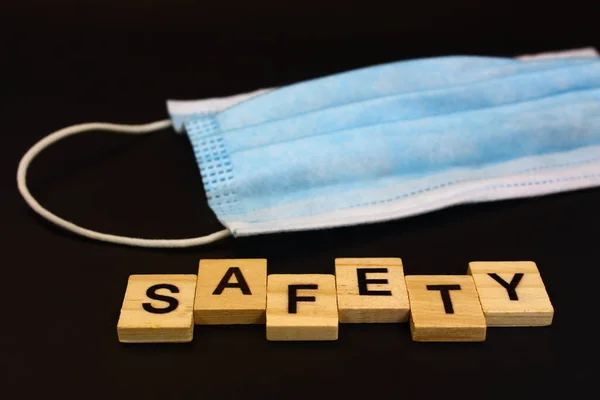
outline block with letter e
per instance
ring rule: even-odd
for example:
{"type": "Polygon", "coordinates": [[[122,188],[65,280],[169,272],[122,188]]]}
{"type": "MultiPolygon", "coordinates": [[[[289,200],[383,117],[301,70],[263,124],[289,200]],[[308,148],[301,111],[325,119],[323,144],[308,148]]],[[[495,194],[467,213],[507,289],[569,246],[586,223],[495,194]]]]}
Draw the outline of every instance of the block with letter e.
{"type": "Polygon", "coordinates": [[[337,258],[335,261],[336,281],[340,323],[385,323],[404,322],[408,321],[410,308],[402,262],[400,258],[337,258]]]}
{"type": "Polygon", "coordinates": [[[334,275],[309,274],[287,275],[276,275],[268,275],[267,294],[266,331],[267,340],[274,341],[323,341],[338,340],[338,313],[334,275]]]}
{"type": "Polygon", "coordinates": [[[193,315],[194,294],[196,283],[196,275],[130,275],[117,326],[119,341],[125,343],[167,343],[188,342],[192,341],[194,324],[193,315]]]}

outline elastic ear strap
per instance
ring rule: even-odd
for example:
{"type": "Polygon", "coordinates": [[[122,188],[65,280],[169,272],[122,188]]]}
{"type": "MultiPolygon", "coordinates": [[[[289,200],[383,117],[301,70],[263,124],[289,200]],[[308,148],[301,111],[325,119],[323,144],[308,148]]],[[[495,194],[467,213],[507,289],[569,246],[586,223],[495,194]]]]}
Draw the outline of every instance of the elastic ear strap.
{"type": "Polygon", "coordinates": [[[17,182],[19,191],[26,202],[35,212],[47,220],[67,230],[88,238],[106,242],[131,246],[162,248],[179,248],[203,245],[217,241],[231,235],[230,231],[225,229],[203,237],[180,239],[149,239],[119,236],[89,230],[58,217],[40,205],[31,194],[26,183],[26,177],[28,168],[33,159],[43,150],[53,144],[69,136],[83,132],[95,130],[137,135],[145,134],[172,126],[171,120],[167,119],[147,124],[137,125],[127,125],[104,123],[86,123],[65,128],[48,135],[30,148],[20,161],[17,172],[17,182]]]}

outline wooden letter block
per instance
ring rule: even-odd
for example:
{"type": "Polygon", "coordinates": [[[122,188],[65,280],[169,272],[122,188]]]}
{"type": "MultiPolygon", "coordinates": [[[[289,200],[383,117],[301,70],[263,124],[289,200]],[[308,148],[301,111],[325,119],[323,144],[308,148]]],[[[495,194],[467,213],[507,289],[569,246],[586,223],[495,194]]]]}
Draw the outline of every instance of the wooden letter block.
{"type": "Polygon", "coordinates": [[[335,279],[334,275],[308,274],[300,275],[269,275],[267,289],[266,334],[268,341],[319,341],[338,340],[338,312],[336,294],[335,279]]]}
{"type": "Polygon", "coordinates": [[[340,323],[391,323],[408,321],[410,308],[402,262],[400,258],[337,258],[335,262],[338,307],[340,323]]]}
{"type": "Polygon", "coordinates": [[[194,308],[194,319],[196,324],[265,324],[266,301],[267,259],[204,259],[200,261],[194,308]]]}
{"type": "Polygon", "coordinates": [[[488,326],[500,327],[505,326],[546,326],[552,323],[554,311],[538,269],[534,262],[470,262],[468,272],[472,275],[477,289],[488,326]]]}
{"type": "Polygon", "coordinates": [[[449,276],[437,275],[429,275],[427,276],[406,276],[406,282],[410,301],[411,313],[411,332],[413,340],[424,342],[475,342],[484,341],[486,337],[486,322],[472,277],[468,275],[453,275],[449,276]]]}
{"type": "Polygon", "coordinates": [[[196,275],[130,275],[117,327],[119,341],[125,343],[167,343],[188,342],[192,341],[194,324],[193,315],[194,293],[197,279],[196,275]]]}

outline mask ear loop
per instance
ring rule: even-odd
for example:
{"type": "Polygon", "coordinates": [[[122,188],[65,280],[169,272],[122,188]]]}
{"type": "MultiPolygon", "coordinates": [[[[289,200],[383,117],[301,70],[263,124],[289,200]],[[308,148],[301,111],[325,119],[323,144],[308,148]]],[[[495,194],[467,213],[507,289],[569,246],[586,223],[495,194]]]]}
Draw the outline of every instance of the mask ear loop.
{"type": "Polygon", "coordinates": [[[45,219],[69,231],[88,238],[111,243],[131,246],[161,248],[180,248],[204,245],[218,241],[231,235],[230,231],[225,229],[206,236],[181,239],[147,239],[121,236],[103,233],[84,228],[61,218],[52,213],[39,204],[29,191],[26,182],[27,170],[33,159],[43,150],[53,144],[69,136],[88,131],[96,130],[114,132],[125,134],[140,135],[167,128],[172,125],[171,120],[167,119],[147,124],[135,125],[128,125],[105,123],[88,123],[71,126],[57,131],[47,136],[38,142],[27,151],[20,161],[17,172],[17,179],[18,189],[27,204],[38,214],[45,219]]]}

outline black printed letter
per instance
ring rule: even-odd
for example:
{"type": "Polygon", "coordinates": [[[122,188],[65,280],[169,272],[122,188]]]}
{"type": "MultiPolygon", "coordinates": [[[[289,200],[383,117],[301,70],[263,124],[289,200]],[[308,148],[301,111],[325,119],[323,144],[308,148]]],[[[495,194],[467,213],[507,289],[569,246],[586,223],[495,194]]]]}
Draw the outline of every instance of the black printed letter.
{"type": "Polygon", "coordinates": [[[488,275],[501,285],[508,291],[509,299],[514,301],[518,301],[518,296],[516,292],[516,288],[520,282],[524,274],[522,273],[516,273],[513,277],[510,283],[508,283],[495,273],[489,273],[488,275]]]}
{"type": "Polygon", "coordinates": [[[460,285],[427,285],[427,289],[432,291],[436,290],[440,291],[446,314],[452,314],[454,313],[452,301],[451,300],[449,290],[461,290],[460,285]]]}
{"type": "Polygon", "coordinates": [[[164,301],[170,304],[165,308],[156,308],[150,303],[143,303],[142,305],[145,311],[156,314],[163,314],[168,313],[173,311],[177,308],[179,303],[177,299],[172,297],[161,295],[155,292],[160,289],[165,289],[170,291],[173,293],[179,293],[179,289],[175,286],[170,284],[156,284],[147,289],[146,296],[151,299],[156,300],[164,301]]]}
{"type": "Polygon", "coordinates": [[[387,279],[367,279],[366,274],[369,273],[387,273],[389,269],[385,268],[357,268],[357,274],[359,290],[359,295],[384,296],[390,296],[392,295],[391,291],[387,290],[368,290],[368,284],[385,284],[389,283],[387,279]]]}
{"type": "Polygon", "coordinates": [[[297,302],[300,301],[311,302],[315,302],[316,298],[313,296],[297,296],[297,290],[302,289],[311,289],[315,290],[319,288],[317,284],[294,284],[288,286],[288,314],[297,314],[297,302]]]}
{"type": "Polygon", "coordinates": [[[242,273],[238,267],[230,267],[214,291],[212,295],[220,295],[225,288],[239,288],[244,295],[252,295],[249,286],[248,286],[242,273]],[[237,283],[229,283],[230,278],[231,280],[232,275],[235,275],[237,283]]]}

